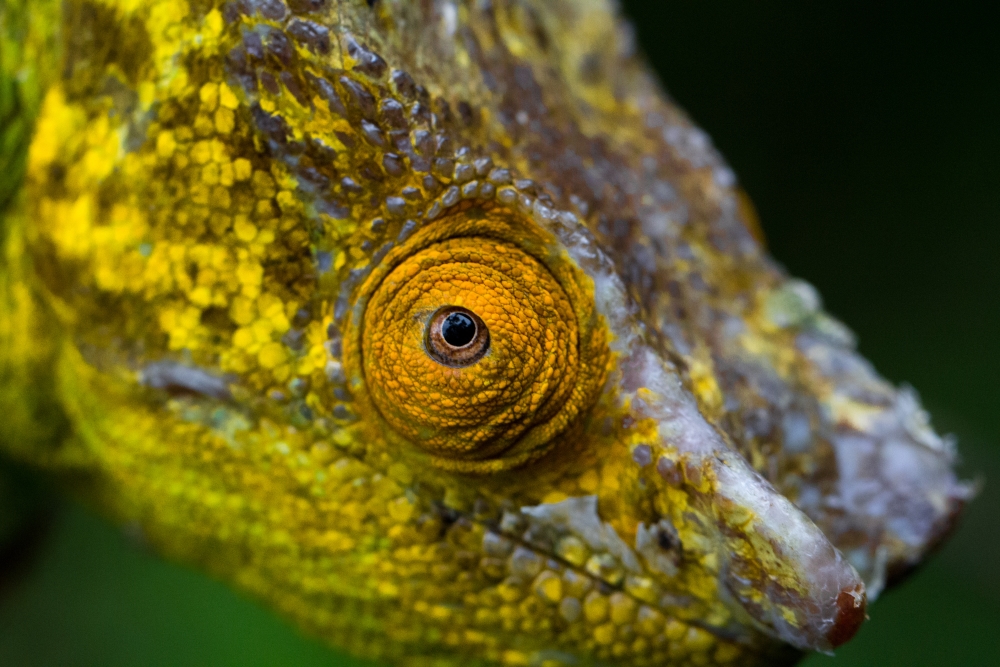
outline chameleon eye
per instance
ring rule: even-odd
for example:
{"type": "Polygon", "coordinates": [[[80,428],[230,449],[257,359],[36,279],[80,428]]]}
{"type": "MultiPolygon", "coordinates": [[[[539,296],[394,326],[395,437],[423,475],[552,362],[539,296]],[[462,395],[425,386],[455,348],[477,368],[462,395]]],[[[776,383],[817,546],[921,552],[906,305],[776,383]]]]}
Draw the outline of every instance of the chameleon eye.
{"type": "Polygon", "coordinates": [[[581,344],[579,316],[564,286],[542,262],[512,243],[475,236],[442,240],[410,254],[393,266],[375,287],[366,304],[360,338],[361,368],[369,394],[379,412],[395,431],[434,456],[437,464],[454,469],[481,472],[506,468],[541,455],[593,399],[604,372],[603,339],[596,373],[580,357],[590,354],[590,348],[581,344]]]}
{"type": "Polygon", "coordinates": [[[479,316],[467,309],[455,306],[441,308],[430,320],[426,332],[426,345],[428,354],[436,361],[445,366],[459,368],[471,365],[480,360],[489,349],[490,341],[488,328],[479,316]]]}

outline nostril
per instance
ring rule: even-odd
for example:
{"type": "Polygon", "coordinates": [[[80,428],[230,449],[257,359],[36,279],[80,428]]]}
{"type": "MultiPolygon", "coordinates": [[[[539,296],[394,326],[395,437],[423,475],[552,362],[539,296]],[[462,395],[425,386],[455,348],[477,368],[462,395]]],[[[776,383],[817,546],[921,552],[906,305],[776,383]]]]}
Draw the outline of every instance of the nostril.
{"type": "Polygon", "coordinates": [[[657,536],[658,544],[663,550],[674,550],[678,545],[674,537],[669,534],[661,531],[657,536]]]}
{"type": "Polygon", "coordinates": [[[655,528],[657,543],[661,549],[668,551],[674,551],[679,552],[681,549],[681,542],[675,528],[669,523],[665,521],[660,521],[655,528]]]}

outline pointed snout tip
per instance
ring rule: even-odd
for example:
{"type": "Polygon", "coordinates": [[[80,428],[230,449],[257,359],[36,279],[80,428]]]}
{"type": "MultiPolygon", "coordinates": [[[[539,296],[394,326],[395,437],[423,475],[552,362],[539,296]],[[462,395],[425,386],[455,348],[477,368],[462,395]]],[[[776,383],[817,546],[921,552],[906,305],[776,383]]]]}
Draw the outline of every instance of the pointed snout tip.
{"type": "Polygon", "coordinates": [[[853,637],[866,619],[867,598],[863,584],[859,584],[842,589],[838,595],[836,601],[837,611],[833,625],[827,633],[826,638],[832,649],[842,645],[853,637]]]}

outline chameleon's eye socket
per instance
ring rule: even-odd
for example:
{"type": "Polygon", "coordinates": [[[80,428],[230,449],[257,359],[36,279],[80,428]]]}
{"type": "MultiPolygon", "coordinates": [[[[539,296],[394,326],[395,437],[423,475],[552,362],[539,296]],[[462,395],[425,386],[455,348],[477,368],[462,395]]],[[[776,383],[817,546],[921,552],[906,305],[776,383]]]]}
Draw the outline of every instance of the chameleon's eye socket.
{"type": "Polygon", "coordinates": [[[459,237],[436,242],[410,255],[394,266],[374,289],[365,307],[360,341],[361,363],[368,391],[380,413],[394,430],[436,457],[439,465],[465,470],[486,471],[508,467],[541,454],[593,398],[604,369],[603,340],[596,372],[581,363],[580,318],[563,286],[542,262],[515,245],[484,237],[459,237]]]}
{"type": "Polygon", "coordinates": [[[426,332],[426,345],[428,354],[436,361],[445,366],[459,368],[471,365],[480,360],[489,351],[490,339],[488,329],[479,316],[463,307],[449,306],[439,310],[430,320],[426,332]]]}

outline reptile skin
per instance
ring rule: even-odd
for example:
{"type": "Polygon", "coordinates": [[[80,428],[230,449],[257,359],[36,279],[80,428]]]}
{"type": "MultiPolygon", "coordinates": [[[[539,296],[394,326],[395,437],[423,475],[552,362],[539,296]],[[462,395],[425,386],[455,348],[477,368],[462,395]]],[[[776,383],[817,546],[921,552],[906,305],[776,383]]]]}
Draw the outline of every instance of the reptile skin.
{"type": "Polygon", "coordinates": [[[880,590],[915,566],[947,534],[970,491],[953,474],[954,444],[933,432],[913,390],[892,388],[855,352],[851,331],[824,313],[814,288],[789,276],[767,255],[751,205],[707,137],[668,99],[635,51],[630,32],[607,0],[59,0],[1,0],[0,65],[2,256],[0,275],[0,444],[7,455],[50,472],[115,521],[132,524],[164,556],[197,566],[266,602],[307,631],[356,654],[400,665],[780,665],[849,640],[880,590]],[[475,333],[475,354],[449,342],[441,318],[454,310],[475,333]]]}

